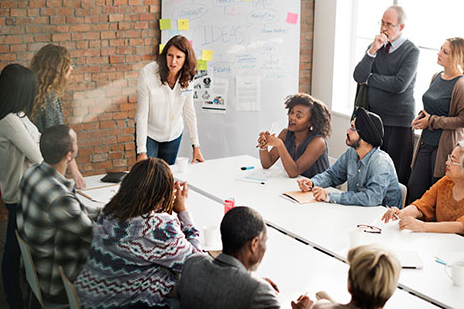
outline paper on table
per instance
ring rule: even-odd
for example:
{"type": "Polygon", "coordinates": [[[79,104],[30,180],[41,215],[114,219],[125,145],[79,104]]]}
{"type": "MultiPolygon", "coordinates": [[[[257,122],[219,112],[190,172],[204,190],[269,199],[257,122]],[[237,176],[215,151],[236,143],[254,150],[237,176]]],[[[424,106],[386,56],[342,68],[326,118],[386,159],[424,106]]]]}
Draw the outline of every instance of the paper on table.
{"type": "Polygon", "coordinates": [[[313,195],[312,192],[292,191],[287,191],[289,192],[284,192],[281,194],[285,197],[289,198],[291,201],[302,204],[306,204],[316,202],[316,200],[313,195]]]}
{"type": "Polygon", "coordinates": [[[400,263],[402,268],[409,269],[422,269],[423,265],[419,255],[416,251],[396,250],[392,252],[396,255],[400,263]]]}

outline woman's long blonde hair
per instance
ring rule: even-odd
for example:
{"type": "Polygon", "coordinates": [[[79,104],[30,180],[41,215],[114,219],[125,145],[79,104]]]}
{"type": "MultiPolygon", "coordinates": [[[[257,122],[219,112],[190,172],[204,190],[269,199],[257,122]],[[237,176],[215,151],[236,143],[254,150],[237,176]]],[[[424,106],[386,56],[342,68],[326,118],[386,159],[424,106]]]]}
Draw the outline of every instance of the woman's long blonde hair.
{"type": "Polygon", "coordinates": [[[48,95],[53,91],[59,96],[62,92],[68,81],[66,75],[70,68],[71,64],[71,57],[69,51],[64,47],[51,44],[47,44],[40,49],[34,56],[31,62],[30,69],[37,75],[37,92],[32,117],[35,118],[39,112],[43,109],[48,95]]]}

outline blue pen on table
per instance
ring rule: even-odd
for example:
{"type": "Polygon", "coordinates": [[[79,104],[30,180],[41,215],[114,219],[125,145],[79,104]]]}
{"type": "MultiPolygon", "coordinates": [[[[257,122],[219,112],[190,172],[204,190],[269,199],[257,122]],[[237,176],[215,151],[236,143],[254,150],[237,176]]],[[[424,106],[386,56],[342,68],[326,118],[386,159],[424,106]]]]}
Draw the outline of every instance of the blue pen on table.
{"type": "Polygon", "coordinates": [[[254,169],[254,166],[250,166],[248,167],[245,166],[241,167],[241,170],[249,170],[254,169]]]}
{"type": "Polygon", "coordinates": [[[435,256],[435,262],[436,262],[438,263],[446,266],[447,264],[446,262],[438,257],[435,256]]]}

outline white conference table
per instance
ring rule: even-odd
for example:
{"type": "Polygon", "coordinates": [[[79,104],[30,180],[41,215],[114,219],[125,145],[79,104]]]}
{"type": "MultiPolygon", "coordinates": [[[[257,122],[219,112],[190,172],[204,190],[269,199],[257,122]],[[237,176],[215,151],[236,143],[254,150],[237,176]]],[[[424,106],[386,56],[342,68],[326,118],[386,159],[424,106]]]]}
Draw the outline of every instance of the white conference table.
{"type": "MultiPolygon", "coordinates": [[[[271,279],[277,284],[280,290],[278,298],[284,308],[291,308],[290,302],[306,292],[311,299],[315,300],[315,293],[322,290],[326,292],[335,300],[341,303],[349,303],[350,297],[346,286],[348,269],[348,265],[339,260],[317,250],[308,245],[294,239],[273,228],[268,226],[268,233],[267,250],[263,260],[255,275],[271,279]]],[[[191,190],[187,202],[187,206],[201,235],[200,239],[203,245],[203,227],[211,225],[219,226],[223,216],[223,205],[196,192],[191,190]]],[[[86,177],[87,185],[90,189],[82,192],[100,202],[93,202],[81,196],[78,197],[86,203],[101,208],[115,193],[120,185],[109,185],[98,181],[102,176],[86,177]]],[[[438,308],[432,304],[406,292],[398,288],[384,308],[400,308],[407,304],[409,308],[438,308]]],[[[221,249],[220,243],[219,243],[212,249],[221,249]]]]}
{"type": "Polygon", "coordinates": [[[295,179],[290,179],[281,167],[273,167],[267,171],[262,170],[258,159],[248,156],[240,156],[211,160],[198,164],[189,165],[186,172],[180,173],[173,169],[176,178],[187,181],[192,189],[218,202],[231,197],[235,198],[237,205],[246,205],[258,210],[269,224],[311,245],[344,261],[349,247],[349,229],[359,224],[371,224],[383,228],[382,234],[370,241],[380,244],[393,251],[417,251],[423,264],[423,269],[403,269],[399,281],[400,287],[443,307],[450,308],[464,308],[464,288],[454,286],[445,273],[443,266],[435,262],[435,255],[449,263],[464,258],[464,237],[452,234],[424,233],[408,233],[400,232],[396,223],[384,225],[380,219],[386,209],[380,206],[372,207],[347,206],[323,203],[314,203],[303,205],[297,204],[280,197],[281,192],[299,190],[295,179]],[[242,171],[241,166],[254,166],[254,169],[242,171]],[[246,176],[264,180],[244,181],[246,176]]]}

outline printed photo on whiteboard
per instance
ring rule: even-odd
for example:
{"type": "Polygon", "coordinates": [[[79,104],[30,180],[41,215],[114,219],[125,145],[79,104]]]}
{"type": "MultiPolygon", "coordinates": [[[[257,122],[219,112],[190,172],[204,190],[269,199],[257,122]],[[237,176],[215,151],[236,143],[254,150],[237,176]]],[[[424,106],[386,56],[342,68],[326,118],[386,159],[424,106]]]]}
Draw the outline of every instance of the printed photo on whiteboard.
{"type": "Polygon", "coordinates": [[[225,114],[227,110],[228,81],[227,79],[215,78],[213,81],[209,80],[210,84],[210,88],[206,88],[203,94],[203,98],[204,100],[202,104],[202,111],[210,113],[225,114]]]}
{"type": "Polygon", "coordinates": [[[260,77],[244,77],[236,76],[236,109],[243,111],[260,111],[260,77]]]}

